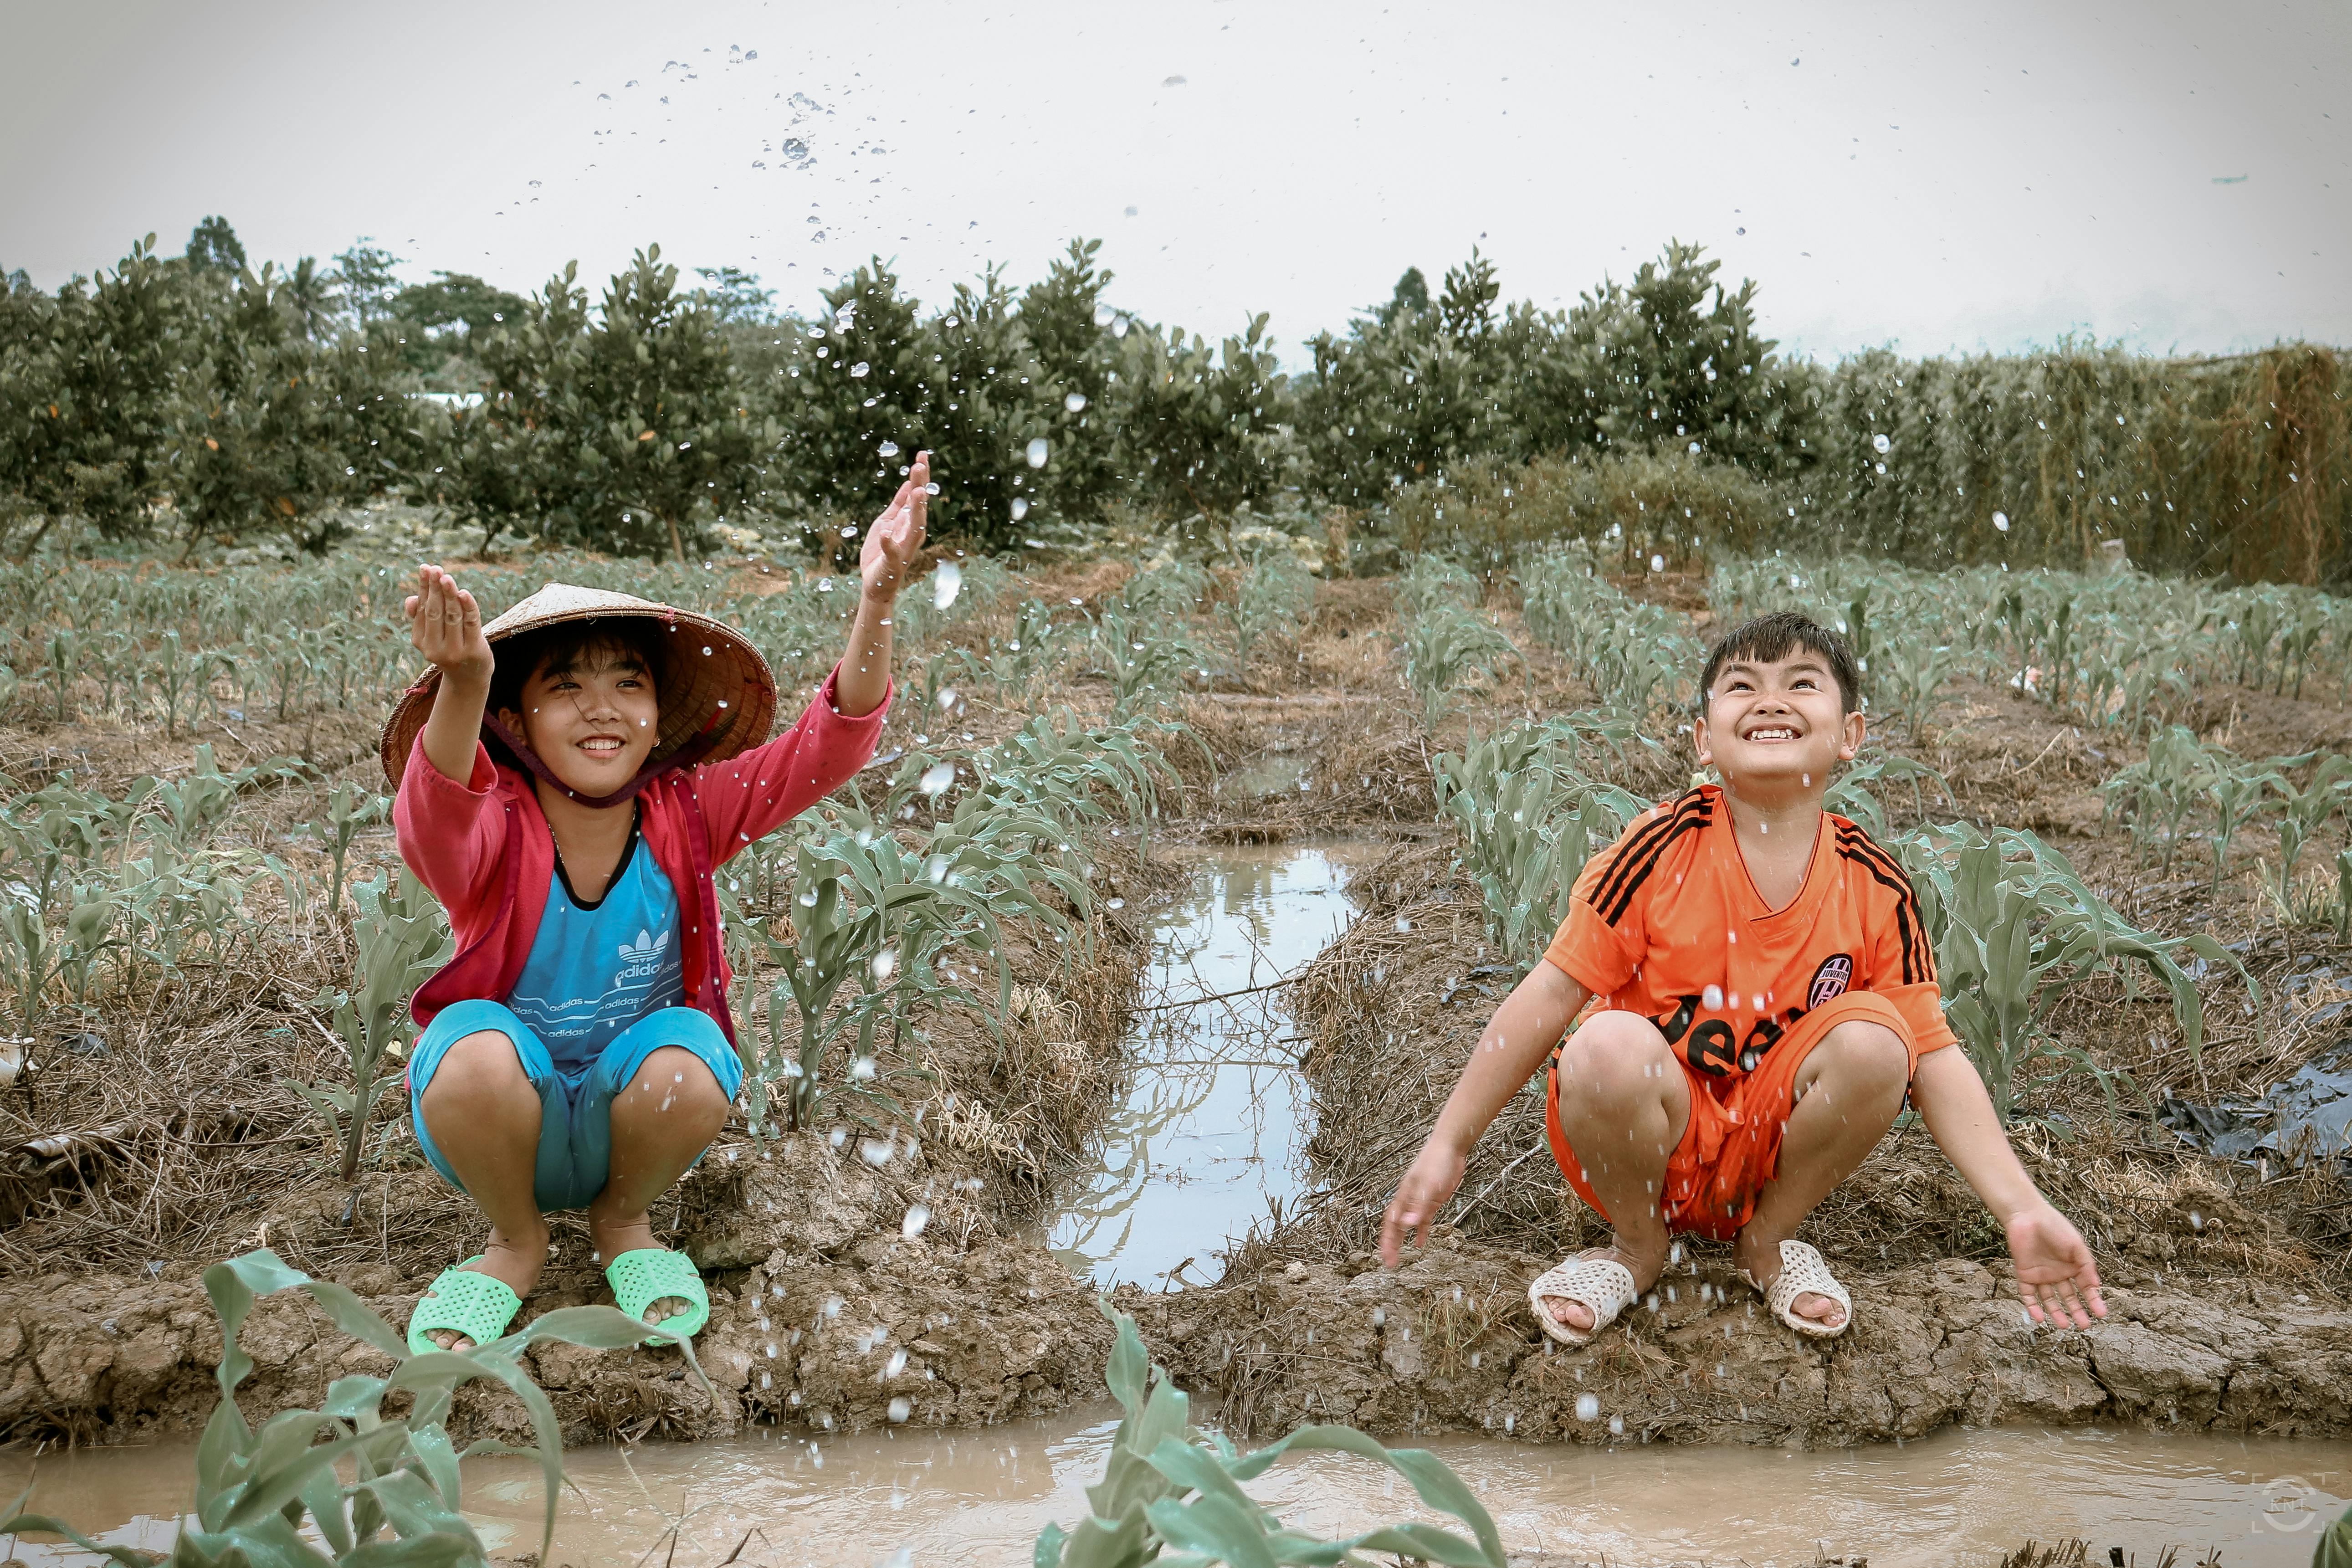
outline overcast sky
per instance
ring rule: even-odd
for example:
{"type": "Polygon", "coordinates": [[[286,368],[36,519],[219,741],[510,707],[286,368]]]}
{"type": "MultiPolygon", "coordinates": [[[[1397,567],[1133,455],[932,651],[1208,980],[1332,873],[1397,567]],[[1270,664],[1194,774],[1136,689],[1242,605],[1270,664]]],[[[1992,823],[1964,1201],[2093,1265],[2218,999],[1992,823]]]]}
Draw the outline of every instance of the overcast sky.
{"type": "Polygon", "coordinates": [[[1759,281],[1762,324],[1791,349],[1826,357],[1884,342],[1911,353],[2016,348],[2073,331],[2155,350],[2229,351],[2287,337],[2352,341],[2352,7],[2338,0],[1942,5],[1245,3],[905,4],[512,5],[415,0],[397,6],[0,0],[0,268],[25,268],[44,286],[110,263],[144,232],[176,252],[202,215],[228,216],[255,259],[331,254],[367,233],[406,258],[405,276],[462,269],[527,292],[572,257],[596,284],[648,240],[682,267],[742,265],[805,310],[830,274],[879,252],[927,301],[992,261],[1025,282],[1075,234],[1102,237],[1115,304],[1219,334],[1263,310],[1287,347],[1385,296],[1408,264],[1437,276],[1476,244],[1499,264],[1506,298],[1563,304],[1680,237],[1759,281]]]}

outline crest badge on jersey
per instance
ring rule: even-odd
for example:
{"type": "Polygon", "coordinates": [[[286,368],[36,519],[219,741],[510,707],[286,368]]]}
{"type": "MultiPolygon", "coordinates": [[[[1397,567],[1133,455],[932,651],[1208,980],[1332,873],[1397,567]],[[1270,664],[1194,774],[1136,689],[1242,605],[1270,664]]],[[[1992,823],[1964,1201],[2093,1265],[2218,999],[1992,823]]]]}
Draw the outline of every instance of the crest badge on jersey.
{"type": "Polygon", "coordinates": [[[1852,978],[1853,966],[1852,956],[1841,952],[1825,959],[1816,971],[1809,987],[1807,1010],[1815,1009],[1846,992],[1852,978]]]}

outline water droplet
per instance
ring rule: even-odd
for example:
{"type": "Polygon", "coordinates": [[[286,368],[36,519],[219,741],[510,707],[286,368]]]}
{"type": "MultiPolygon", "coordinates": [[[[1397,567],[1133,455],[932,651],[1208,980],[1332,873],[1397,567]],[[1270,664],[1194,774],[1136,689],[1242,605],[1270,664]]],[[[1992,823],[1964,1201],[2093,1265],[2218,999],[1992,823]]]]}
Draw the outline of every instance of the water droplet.
{"type": "Polygon", "coordinates": [[[1873,435],[1872,444],[1874,450],[1883,456],[1891,450],[1891,439],[1882,433],[1873,435]]]}
{"type": "Polygon", "coordinates": [[[894,1145],[891,1141],[883,1139],[861,1138],[858,1144],[858,1152],[862,1160],[870,1165],[877,1168],[888,1163],[894,1152],[894,1145]]]}
{"type": "Polygon", "coordinates": [[[956,773],[955,764],[948,762],[941,762],[934,764],[922,774],[919,782],[919,787],[925,795],[935,799],[953,784],[956,773]]]}
{"type": "Polygon", "coordinates": [[[814,908],[817,901],[817,892],[813,887],[804,890],[798,896],[797,901],[803,908],[814,908]]]}
{"type": "Polygon", "coordinates": [[[2004,511],[1996,510],[1992,515],[1992,522],[1997,531],[2007,532],[2011,524],[2004,511]]]}
{"type": "MultiPolygon", "coordinates": [[[[887,1407],[889,1420],[895,1424],[904,1423],[910,1417],[912,1405],[910,1399],[904,1395],[892,1398],[887,1407]]],[[[896,1563],[911,1564],[911,1552],[906,1548],[901,1548],[889,1561],[896,1563]]]]}
{"type": "Polygon", "coordinates": [[[931,1216],[931,1212],[927,1205],[919,1202],[909,1206],[902,1219],[901,1233],[903,1237],[911,1239],[920,1235],[931,1216]]]}
{"type": "Polygon", "coordinates": [[[1609,1423],[1609,1430],[1612,1436],[1622,1436],[1624,1429],[1624,1423],[1622,1416],[1612,1416],[1609,1423]]]}
{"type": "Polygon", "coordinates": [[[1026,462],[1033,468],[1042,468],[1047,464],[1049,451],[1048,444],[1044,437],[1034,437],[1027,444],[1025,450],[1026,462]]]}
{"type": "Polygon", "coordinates": [[[1665,564],[1662,555],[1654,553],[1650,558],[1650,570],[1654,573],[1663,572],[1665,564]]]}
{"type": "Polygon", "coordinates": [[[898,958],[895,949],[885,949],[875,956],[870,966],[875,980],[879,984],[887,984],[895,973],[898,958]]]}
{"type": "Polygon", "coordinates": [[[936,854],[930,857],[926,866],[926,879],[935,885],[944,882],[949,873],[950,863],[948,857],[942,854],[936,854]]]}
{"type": "Polygon", "coordinates": [[[1408,917],[1400,915],[1395,921],[1395,930],[1400,932],[1409,932],[1412,929],[1412,922],[1408,917]]]}
{"type": "Polygon", "coordinates": [[[877,455],[885,459],[896,457],[899,454],[900,448],[895,441],[887,439],[878,446],[877,455]]]}
{"type": "Polygon", "coordinates": [[[1385,1311],[1383,1308],[1375,1307],[1371,1315],[1371,1324],[1376,1329],[1385,1325],[1385,1311]]]}
{"type": "Polygon", "coordinates": [[[935,608],[944,610],[951,606],[960,594],[962,584],[962,574],[959,565],[950,562],[940,563],[935,570],[933,595],[935,608]]]}
{"type": "Polygon", "coordinates": [[[869,374],[870,365],[867,362],[860,361],[852,366],[850,373],[853,378],[864,378],[869,374]]]}
{"type": "Polygon", "coordinates": [[[894,1351],[887,1360],[882,1375],[886,1381],[898,1375],[905,1368],[908,1359],[907,1352],[903,1349],[894,1351]]]}
{"type": "Polygon", "coordinates": [[[1113,910],[1117,910],[1125,908],[1125,900],[1121,898],[1114,898],[1108,900],[1107,908],[1113,910]]]}
{"type": "Polygon", "coordinates": [[[1724,994],[1721,986],[1711,984],[1705,987],[1702,999],[1705,1006],[1711,1010],[1718,1009],[1723,1005],[1724,994]]]}
{"type": "Polygon", "coordinates": [[[1013,521],[1019,521],[1025,518],[1030,508],[1030,502],[1024,498],[1015,497],[1011,503],[1011,515],[1013,521]]]}
{"type": "Polygon", "coordinates": [[[1576,1405],[1576,1415],[1579,1420],[1588,1422],[1597,1419],[1600,1406],[1597,1395],[1588,1393],[1579,1396],[1576,1405]]]}
{"type": "Polygon", "coordinates": [[[1087,406],[1088,400],[1082,393],[1071,392],[1065,396],[1064,405],[1067,411],[1074,414],[1080,412],[1087,406]]]}
{"type": "Polygon", "coordinates": [[[853,1060],[848,1075],[855,1081],[864,1082],[873,1080],[877,1072],[876,1061],[872,1057],[858,1057],[853,1060]]]}

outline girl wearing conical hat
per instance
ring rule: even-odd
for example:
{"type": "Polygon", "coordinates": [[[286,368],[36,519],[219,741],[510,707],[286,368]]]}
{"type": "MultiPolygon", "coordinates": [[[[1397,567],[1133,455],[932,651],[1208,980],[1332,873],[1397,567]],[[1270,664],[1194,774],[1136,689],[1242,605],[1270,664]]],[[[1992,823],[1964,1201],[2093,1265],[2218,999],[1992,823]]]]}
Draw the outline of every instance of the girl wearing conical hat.
{"type": "Polygon", "coordinates": [[[458,952],[416,993],[411,1010],[423,1029],[408,1069],[415,1133],[429,1163],[478,1205],[490,1228],[482,1254],[444,1272],[420,1300],[407,1331],[411,1351],[464,1347],[500,1337],[537,1281],[550,1247],[547,1212],[586,1208],[595,1251],[622,1309],[673,1335],[690,1336],[709,1321],[709,1296],[690,1259],[656,1244],[647,1211],[717,1137],[740,1083],[712,870],[848,780],[874,752],[890,696],[891,606],[925,535],[929,454],[919,454],[891,504],[866,532],[859,603],[846,654],[792,727],[772,740],[776,685],[759,651],[719,621],[623,595],[551,584],[485,626],[473,597],[440,567],[423,567],[406,609],[415,647],[432,665],[394,711],[382,743],[401,856],[449,912],[458,952]]]}

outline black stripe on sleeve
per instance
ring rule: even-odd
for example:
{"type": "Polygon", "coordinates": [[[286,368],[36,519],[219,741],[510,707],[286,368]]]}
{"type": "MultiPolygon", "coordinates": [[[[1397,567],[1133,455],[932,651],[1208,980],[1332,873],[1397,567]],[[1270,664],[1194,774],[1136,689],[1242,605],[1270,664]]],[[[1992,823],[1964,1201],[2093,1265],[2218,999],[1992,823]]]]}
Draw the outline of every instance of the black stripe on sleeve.
{"type": "Polygon", "coordinates": [[[1916,892],[1906,872],[1857,828],[1851,838],[1840,829],[1838,849],[1840,856],[1862,867],[1874,880],[1895,893],[1895,907],[1904,984],[1934,983],[1937,978],[1934,959],[1919,912],[1916,892]]]}
{"type": "Polygon", "coordinates": [[[1613,928],[1625,914],[1634,896],[1675,841],[1688,833],[1705,828],[1711,820],[1712,811],[1705,796],[1686,797],[1687,805],[1679,806],[1668,820],[1664,832],[1646,846],[1637,863],[1624,867],[1624,875],[1605,905],[1595,903],[1606,923],[1613,928]]]}

